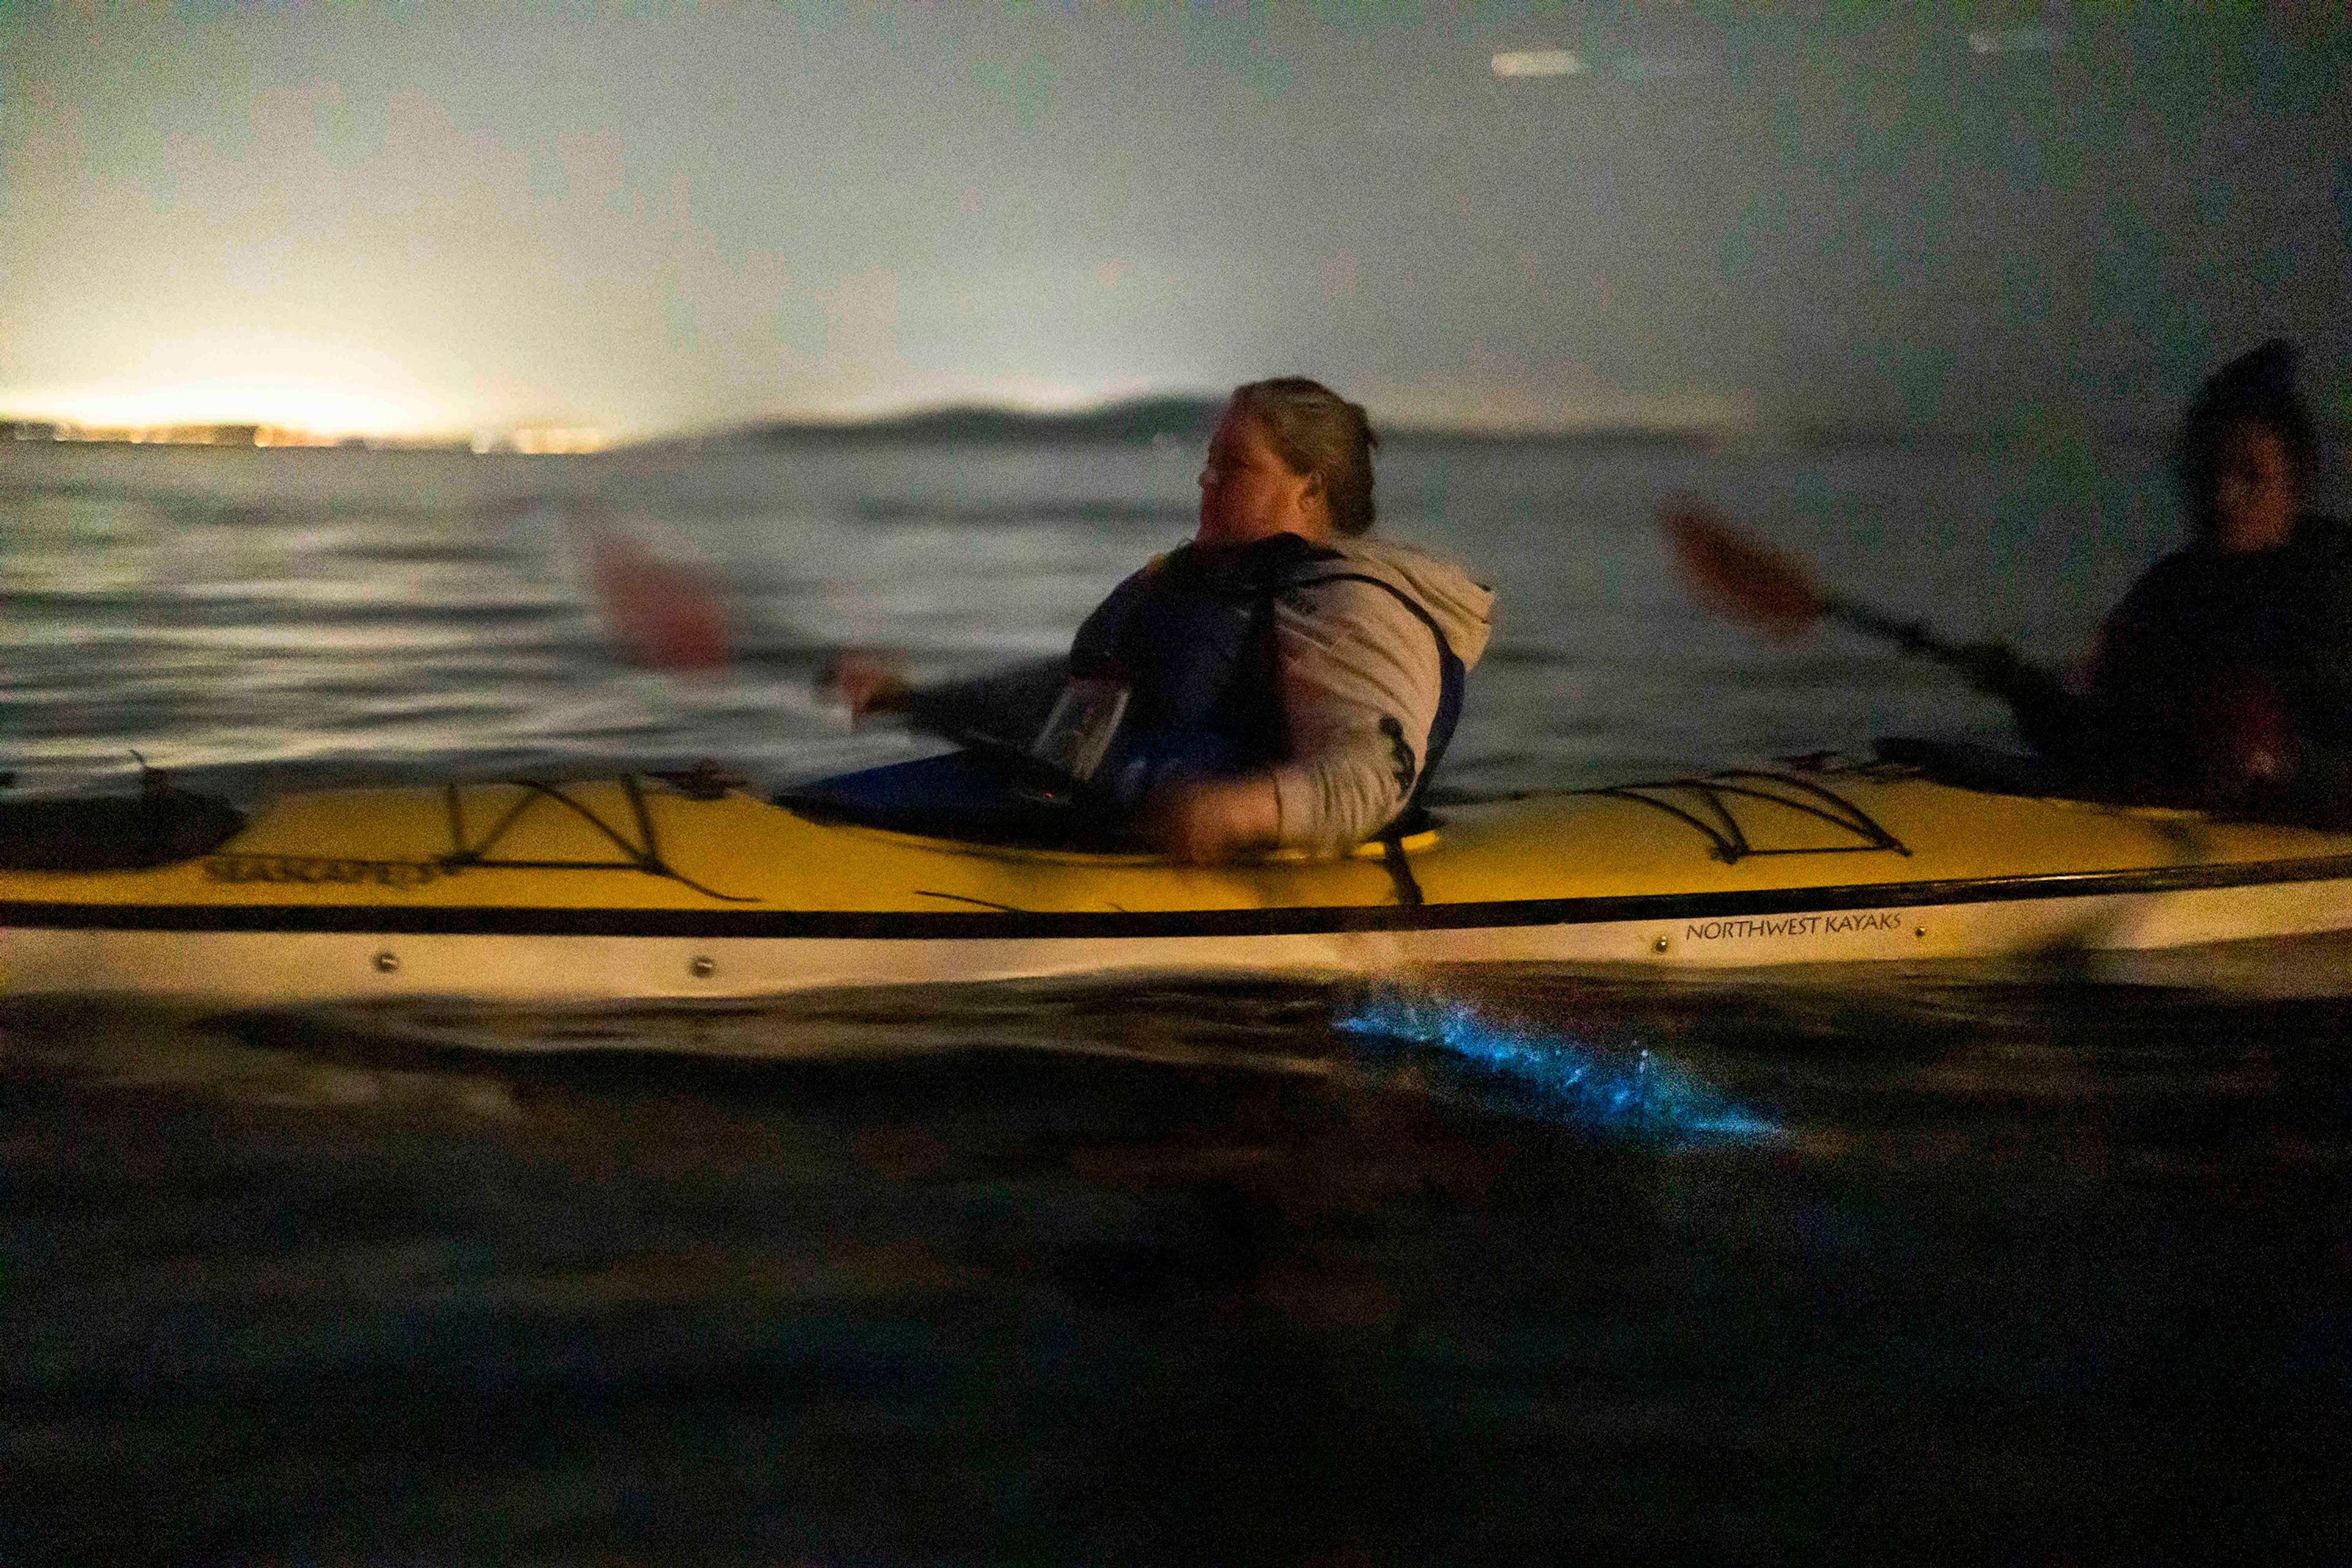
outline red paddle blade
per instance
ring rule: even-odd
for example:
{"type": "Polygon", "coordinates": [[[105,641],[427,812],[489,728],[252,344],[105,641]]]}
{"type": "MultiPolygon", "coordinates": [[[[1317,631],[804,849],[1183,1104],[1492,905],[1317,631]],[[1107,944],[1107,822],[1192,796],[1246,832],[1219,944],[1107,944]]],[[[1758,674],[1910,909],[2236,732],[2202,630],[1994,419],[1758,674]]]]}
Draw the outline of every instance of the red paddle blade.
{"type": "Polygon", "coordinates": [[[721,594],[700,572],[656,558],[618,534],[590,527],[583,531],[590,584],[616,652],[630,662],[669,673],[712,675],[724,671],[732,662],[729,621],[721,594]]]}
{"type": "Polygon", "coordinates": [[[1690,496],[1673,496],[1659,504],[1656,520],[1673,547],[1692,595],[1710,610],[1779,637],[1792,637],[1810,628],[1826,612],[1826,601],[1804,567],[1738,529],[1709,503],[1690,496]]]}

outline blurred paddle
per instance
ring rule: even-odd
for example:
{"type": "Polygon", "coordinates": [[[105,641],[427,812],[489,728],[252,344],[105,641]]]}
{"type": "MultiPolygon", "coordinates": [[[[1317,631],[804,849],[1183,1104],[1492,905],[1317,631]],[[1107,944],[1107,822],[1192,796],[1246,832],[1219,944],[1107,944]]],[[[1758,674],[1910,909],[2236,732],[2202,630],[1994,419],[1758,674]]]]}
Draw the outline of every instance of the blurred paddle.
{"type": "Polygon", "coordinates": [[[667,673],[710,679],[729,671],[735,660],[730,617],[722,595],[706,576],[693,568],[656,557],[611,527],[593,502],[565,508],[564,521],[583,557],[591,590],[614,649],[629,663],[667,673]]]}
{"type": "Polygon", "coordinates": [[[1804,564],[1740,529],[1708,501],[1679,494],[1660,502],[1656,515],[1695,597],[1709,609],[1782,640],[1799,636],[1828,618],[1951,668],[1979,690],[2013,704],[2042,703],[2060,691],[2054,678],[2027,662],[2004,644],[1958,644],[1939,636],[1927,625],[1822,589],[1804,564]]]}
{"type": "Polygon", "coordinates": [[[1822,589],[1805,565],[1735,526],[1712,504],[1690,495],[1675,495],[1659,504],[1657,521],[1672,545],[1694,596],[1710,609],[1780,638],[1793,637],[1828,618],[1951,668],[1974,689],[2010,706],[2020,736],[2044,756],[2061,756],[2079,742],[2086,716],[2083,703],[2052,673],[2024,659],[2005,643],[1958,644],[1938,636],[1921,620],[1906,618],[1822,589]]]}
{"type": "Polygon", "coordinates": [[[1824,619],[1832,619],[1901,646],[1905,650],[1958,663],[1965,650],[1936,636],[1924,622],[1905,619],[1822,589],[1804,564],[1736,526],[1709,502],[1686,495],[1674,495],[1659,504],[1656,514],[1695,597],[1708,609],[1783,640],[1801,635],[1824,619]]]}
{"type": "MultiPolygon", "coordinates": [[[[589,587],[615,653],[627,663],[660,672],[702,679],[719,679],[742,662],[725,595],[708,572],[654,555],[614,527],[599,503],[580,500],[562,508],[563,525],[583,559],[589,587]]],[[[1075,795],[1081,783],[1063,768],[998,732],[1005,718],[985,680],[925,690],[909,687],[897,672],[895,657],[855,648],[834,650],[818,684],[850,701],[855,717],[888,712],[919,732],[953,742],[1003,767],[1022,783],[1056,796],[1075,795]]],[[[1059,690],[1064,671],[1057,660],[1051,668],[1012,671],[1011,679],[1044,679],[1045,701],[1059,690]]]]}

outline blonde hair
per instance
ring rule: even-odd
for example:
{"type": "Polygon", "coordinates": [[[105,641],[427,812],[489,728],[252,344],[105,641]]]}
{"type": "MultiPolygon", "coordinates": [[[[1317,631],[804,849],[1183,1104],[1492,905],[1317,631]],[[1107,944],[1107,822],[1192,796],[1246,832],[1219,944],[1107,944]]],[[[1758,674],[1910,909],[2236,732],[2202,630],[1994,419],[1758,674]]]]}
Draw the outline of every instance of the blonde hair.
{"type": "Polygon", "coordinates": [[[1378,443],[1363,408],[1313,380],[1286,376],[1246,384],[1235,389],[1232,405],[1257,418],[1275,449],[1294,474],[1320,476],[1334,532],[1348,537],[1369,531],[1375,520],[1371,453],[1378,443]]]}

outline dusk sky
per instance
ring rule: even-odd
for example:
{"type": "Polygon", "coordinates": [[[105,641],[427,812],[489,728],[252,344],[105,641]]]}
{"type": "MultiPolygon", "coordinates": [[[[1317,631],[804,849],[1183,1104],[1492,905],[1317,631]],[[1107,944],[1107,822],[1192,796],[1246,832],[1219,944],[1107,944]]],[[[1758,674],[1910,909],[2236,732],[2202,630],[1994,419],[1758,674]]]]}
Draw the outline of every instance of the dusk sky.
{"type": "Polygon", "coordinates": [[[1322,376],[1392,421],[1549,427],[1633,422],[2022,428],[2042,419],[2163,424],[2211,361],[2273,333],[2303,340],[2311,390],[2340,418],[2352,384],[2352,29],[2340,5],[2200,23],[2043,7],[1911,10],[1767,22],[1734,7],[827,5],[54,7],[0,2],[0,413],[113,423],[220,419],[398,432],[558,422],[635,434],[973,399],[1052,405],[1297,373],[1322,376]]]}

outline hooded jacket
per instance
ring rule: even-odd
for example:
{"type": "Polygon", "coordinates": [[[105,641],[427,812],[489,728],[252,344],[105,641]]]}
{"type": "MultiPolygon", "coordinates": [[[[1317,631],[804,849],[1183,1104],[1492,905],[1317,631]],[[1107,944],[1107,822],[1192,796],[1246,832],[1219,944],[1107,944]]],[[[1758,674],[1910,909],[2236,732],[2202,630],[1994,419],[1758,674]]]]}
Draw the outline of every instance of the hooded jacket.
{"type": "Polygon", "coordinates": [[[1179,549],[1130,577],[1086,622],[1073,646],[1072,673],[1125,679],[1134,688],[1128,729],[1108,768],[1122,796],[1139,795],[1172,762],[1222,773],[1266,768],[1276,788],[1280,846],[1330,854],[1381,832],[1417,800],[1459,709],[1460,676],[1477,661],[1489,641],[1493,595],[1450,562],[1402,544],[1356,538],[1311,542],[1286,533],[1236,550],[1179,549]]]}

